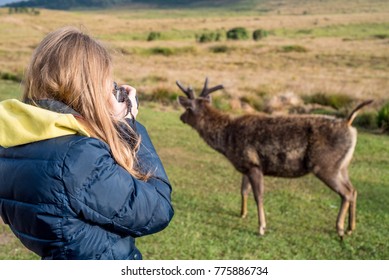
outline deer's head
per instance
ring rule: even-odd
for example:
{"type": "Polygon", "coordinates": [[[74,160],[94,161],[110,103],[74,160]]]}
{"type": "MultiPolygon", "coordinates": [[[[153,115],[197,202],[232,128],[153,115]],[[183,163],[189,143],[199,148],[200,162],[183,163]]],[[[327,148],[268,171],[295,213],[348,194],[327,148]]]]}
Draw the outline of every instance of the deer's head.
{"type": "Polygon", "coordinates": [[[223,88],[222,84],[208,89],[208,78],[206,78],[204,86],[198,98],[195,97],[195,93],[192,87],[185,88],[179,81],[176,81],[177,86],[185,93],[186,97],[180,95],[178,100],[181,105],[185,108],[185,112],[181,115],[180,119],[185,123],[194,127],[196,124],[202,117],[206,108],[211,104],[211,98],[210,93],[223,88]]]}

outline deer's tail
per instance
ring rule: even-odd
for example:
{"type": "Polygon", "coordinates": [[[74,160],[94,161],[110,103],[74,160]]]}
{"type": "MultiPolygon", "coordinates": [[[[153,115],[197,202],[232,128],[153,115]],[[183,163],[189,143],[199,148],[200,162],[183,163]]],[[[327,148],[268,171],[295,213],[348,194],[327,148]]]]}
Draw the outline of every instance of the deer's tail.
{"type": "Polygon", "coordinates": [[[372,100],[369,100],[365,101],[357,106],[350,114],[347,119],[348,126],[349,125],[351,125],[357,115],[358,111],[363,107],[372,103],[374,101],[372,100]]]}

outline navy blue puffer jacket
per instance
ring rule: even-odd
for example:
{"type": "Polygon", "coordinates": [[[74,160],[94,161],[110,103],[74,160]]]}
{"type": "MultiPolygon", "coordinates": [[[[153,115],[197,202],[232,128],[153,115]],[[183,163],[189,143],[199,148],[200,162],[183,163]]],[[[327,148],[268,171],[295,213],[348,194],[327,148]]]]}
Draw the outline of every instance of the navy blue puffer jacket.
{"type": "Polygon", "coordinates": [[[0,209],[1,217],[26,247],[45,259],[142,259],[141,254],[135,245],[135,238],[160,231],[166,227],[172,218],[173,210],[171,203],[171,186],[161,162],[144,127],[136,122],[137,132],[141,135],[142,142],[138,155],[142,170],[152,171],[152,177],[146,182],[135,179],[129,173],[116,163],[111,154],[108,145],[97,139],[83,135],[73,134],[61,136],[6,148],[0,146],[0,209]]]}

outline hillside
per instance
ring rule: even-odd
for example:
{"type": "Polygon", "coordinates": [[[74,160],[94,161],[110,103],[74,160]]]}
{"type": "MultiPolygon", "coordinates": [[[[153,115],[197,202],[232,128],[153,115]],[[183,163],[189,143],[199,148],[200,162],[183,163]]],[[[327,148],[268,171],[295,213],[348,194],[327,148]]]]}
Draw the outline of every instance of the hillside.
{"type": "Polygon", "coordinates": [[[35,7],[51,9],[65,10],[77,8],[84,8],[88,7],[101,8],[106,8],[117,4],[121,4],[125,2],[130,2],[132,1],[117,0],[119,1],[113,0],[70,0],[66,1],[56,0],[32,0],[30,1],[26,1],[8,4],[7,7],[35,7]]]}
{"type": "MultiPolygon", "coordinates": [[[[64,10],[82,8],[106,8],[125,5],[130,6],[138,6],[140,5],[152,7],[189,7],[187,6],[213,7],[217,6],[217,7],[234,4],[240,4],[248,1],[234,0],[217,1],[201,0],[130,0],[70,0],[66,1],[58,0],[31,0],[29,1],[24,1],[16,3],[12,3],[5,6],[10,7],[36,7],[52,9],[64,10]]],[[[261,2],[259,1],[253,1],[256,2],[261,2]]]]}
{"type": "Polygon", "coordinates": [[[35,7],[62,10],[85,9],[101,9],[122,7],[133,8],[214,8],[227,9],[235,11],[258,11],[262,13],[272,12],[277,13],[283,13],[286,9],[288,12],[299,13],[336,13],[367,12],[381,12],[389,10],[389,4],[387,0],[360,0],[356,1],[338,0],[329,0],[325,1],[319,0],[290,0],[286,1],[280,0],[69,0],[65,1],[59,0],[31,0],[8,4],[4,6],[11,7],[35,7]]]}

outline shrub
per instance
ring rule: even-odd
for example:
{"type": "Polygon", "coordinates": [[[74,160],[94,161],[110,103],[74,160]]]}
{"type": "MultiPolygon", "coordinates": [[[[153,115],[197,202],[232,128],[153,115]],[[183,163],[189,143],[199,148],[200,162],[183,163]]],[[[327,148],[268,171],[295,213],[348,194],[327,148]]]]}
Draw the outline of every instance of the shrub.
{"type": "Polygon", "coordinates": [[[381,40],[389,38],[389,35],[385,34],[376,34],[372,36],[374,37],[372,38],[381,39],[381,40]]]}
{"type": "Polygon", "coordinates": [[[216,41],[220,41],[222,37],[222,34],[219,32],[208,32],[198,35],[196,33],[196,38],[197,42],[204,43],[216,41]]]}
{"type": "Polygon", "coordinates": [[[192,53],[192,54],[196,53],[196,49],[194,47],[190,46],[188,47],[175,48],[165,47],[156,47],[144,50],[143,51],[142,53],[146,55],[161,55],[168,56],[175,55],[192,53]]]}
{"type": "Polygon", "coordinates": [[[239,27],[231,29],[226,33],[227,39],[234,40],[244,40],[249,39],[248,31],[244,28],[242,27],[239,27]]]}
{"type": "Polygon", "coordinates": [[[174,53],[172,48],[167,47],[154,47],[156,48],[151,48],[150,50],[151,54],[158,54],[166,56],[172,55],[174,53]]]}
{"type": "Polygon", "coordinates": [[[164,104],[168,104],[172,103],[176,101],[179,94],[177,92],[173,91],[169,88],[162,86],[160,86],[153,89],[150,94],[140,94],[141,98],[141,101],[151,101],[160,103],[164,104]]]}
{"type": "Polygon", "coordinates": [[[213,46],[209,48],[210,51],[214,53],[226,53],[234,49],[232,48],[234,47],[230,47],[226,45],[216,45],[218,46],[213,46]]]}
{"type": "Polygon", "coordinates": [[[253,38],[256,42],[257,41],[264,38],[268,35],[268,32],[266,30],[260,29],[258,29],[254,31],[253,34],[253,38]]]}
{"type": "Polygon", "coordinates": [[[21,82],[22,80],[22,74],[17,74],[6,72],[0,72],[0,79],[4,80],[8,80],[16,82],[21,82]]]}
{"type": "Polygon", "coordinates": [[[381,108],[378,113],[377,119],[377,123],[378,127],[383,129],[384,131],[388,133],[389,131],[389,102],[381,108]]]}
{"type": "Polygon", "coordinates": [[[325,115],[338,117],[343,119],[344,115],[334,110],[323,108],[318,108],[310,111],[311,114],[325,115]]]}
{"type": "Polygon", "coordinates": [[[354,125],[362,128],[374,130],[375,129],[377,129],[377,112],[367,112],[363,113],[360,113],[356,118],[354,122],[354,125]]]}
{"type": "Polygon", "coordinates": [[[309,96],[307,96],[303,97],[304,102],[312,104],[312,103],[321,105],[325,106],[329,106],[335,109],[339,109],[345,107],[350,106],[353,101],[353,99],[347,95],[343,94],[325,94],[320,92],[309,96]]]}
{"type": "Polygon", "coordinates": [[[303,53],[308,51],[305,47],[298,45],[285,45],[287,46],[283,46],[279,48],[279,51],[282,52],[299,52],[303,53]]]}
{"type": "Polygon", "coordinates": [[[147,41],[152,41],[160,39],[161,35],[161,33],[159,32],[155,32],[153,31],[149,33],[147,39],[147,41]]]}
{"type": "Polygon", "coordinates": [[[40,15],[40,11],[35,9],[36,8],[19,7],[9,7],[8,12],[10,14],[16,13],[20,13],[36,15],[40,15]]]}

